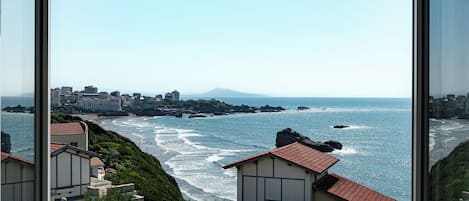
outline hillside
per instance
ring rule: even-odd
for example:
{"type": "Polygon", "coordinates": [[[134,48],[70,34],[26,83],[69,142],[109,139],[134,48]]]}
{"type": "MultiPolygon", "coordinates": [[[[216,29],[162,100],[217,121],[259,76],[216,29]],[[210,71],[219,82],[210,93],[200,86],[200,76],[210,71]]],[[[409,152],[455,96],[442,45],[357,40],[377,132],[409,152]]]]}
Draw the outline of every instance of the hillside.
{"type": "Polygon", "coordinates": [[[430,180],[431,182],[430,187],[431,197],[430,195],[432,201],[459,201],[462,196],[462,191],[469,191],[469,140],[457,146],[447,157],[442,159],[435,163],[431,170],[430,175],[430,180]]]}
{"type": "MultiPolygon", "coordinates": [[[[117,174],[107,174],[106,179],[111,181],[115,184],[130,183],[135,183],[138,193],[144,196],[146,201],[174,201],[183,200],[180,190],[174,178],[167,174],[161,166],[159,161],[152,155],[142,152],[138,146],[130,140],[114,132],[105,130],[98,125],[89,121],[85,121],[89,128],[89,149],[94,152],[99,153],[106,166],[118,170],[117,174]]],[[[51,117],[51,123],[62,123],[82,121],[79,117],[64,115],[53,114],[51,117]]]]}

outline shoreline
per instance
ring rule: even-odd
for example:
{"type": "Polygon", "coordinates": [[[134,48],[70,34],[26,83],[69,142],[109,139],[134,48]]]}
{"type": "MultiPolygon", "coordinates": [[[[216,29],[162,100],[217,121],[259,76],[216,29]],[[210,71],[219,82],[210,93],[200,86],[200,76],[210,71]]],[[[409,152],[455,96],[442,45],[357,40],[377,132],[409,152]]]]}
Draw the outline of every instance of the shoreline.
{"type": "Polygon", "coordinates": [[[124,116],[99,116],[98,114],[92,113],[88,113],[90,114],[72,114],[70,115],[79,117],[84,120],[87,121],[99,123],[101,121],[106,120],[117,119],[129,117],[139,117],[134,115],[124,116]]]}

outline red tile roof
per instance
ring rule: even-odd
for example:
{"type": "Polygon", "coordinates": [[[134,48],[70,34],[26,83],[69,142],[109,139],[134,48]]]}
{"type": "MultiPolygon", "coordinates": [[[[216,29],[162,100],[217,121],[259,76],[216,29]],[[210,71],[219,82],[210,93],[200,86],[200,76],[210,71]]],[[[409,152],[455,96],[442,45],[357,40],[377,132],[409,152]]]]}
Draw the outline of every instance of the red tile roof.
{"type": "Polygon", "coordinates": [[[90,162],[90,166],[93,167],[95,167],[104,166],[104,165],[103,161],[99,158],[98,157],[94,157],[92,158],[91,158],[90,162]]]}
{"type": "Polygon", "coordinates": [[[317,173],[321,173],[328,169],[332,166],[339,161],[339,159],[322,152],[301,144],[297,142],[278,148],[265,152],[251,156],[246,158],[224,166],[225,169],[240,165],[249,161],[254,160],[263,156],[272,155],[309,170],[317,173]]]}
{"type": "Polygon", "coordinates": [[[34,162],[30,160],[25,159],[17,156],[6,153],[5,152],[1,152],[1,159],[2,161],[8,159],[14,160],[25,163],[30,165],[34,165],[34,162]]]}
{"type": "Polygon", "coordinates": [[[66,135],[81,134],[85,134],[85,130],[84,125],[81,124],[83,123],[76,122],[74,123],[57,123],[51,124],[51,135],[66,135]]]}
{"type": "Polygon", "coordinates": [[[319,183],[314,187],[318,190],[326,192],[336,197],[338,197],[347,201],[397,201],[392,198],[382,194],[362,185],[354,182],[336,174],[331,173],[327,175],[319,181],[319,183]]]}
{"type": "Polygon", "coordinates": [[[59,143],[50,143],[50,153],[51,153],[65,146],[65,144],[59,143]]]}

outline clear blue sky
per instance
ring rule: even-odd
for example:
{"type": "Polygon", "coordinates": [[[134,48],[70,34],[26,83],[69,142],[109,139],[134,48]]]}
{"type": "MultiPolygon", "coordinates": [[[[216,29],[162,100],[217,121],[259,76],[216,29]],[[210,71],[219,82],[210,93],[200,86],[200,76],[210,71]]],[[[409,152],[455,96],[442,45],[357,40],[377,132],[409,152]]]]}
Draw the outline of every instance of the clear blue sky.
{"type": "Polygon", "coordinates": [[[0,57],[0,87],[1,95],[4,96],[32,95],[34,90],[34,0],[0,0],[1,8],[1,18],[0,57]]]}
{"type": "Polygon", "coordinates": [[[430,45],[430,76],[431,80],[430,85],[430,94],[437,97],[444,96],[449,93],[453,93],[461,95],[469,93],[469,31],[469,24],[467,21],[469,18],[469,1],[465,0],[454,0],[450,1],[442,0],[433,0],[431,10],[431,27],[430,34],[431,38],[430,45]]]}
{"type": "Polygon", "coordinates": [[[321,1],[239,0],[235,1],[207,0],[194,1],[182,0],[163,1],[151,0],[51,0],[51,64],[52,76],[51,83],[53,87],[68,85],[76,87],[92,84],[105,89],[119,89],[125,92],[139,91],[151,94],[177,89],[184,94],[204,92],[216,87],[220,87],[275,96],[361,97],[411,97],[412,53],[412,2],[408,0],[378,1],[374,0],[361,0],[349,1],[341,0],[321,1]]]}

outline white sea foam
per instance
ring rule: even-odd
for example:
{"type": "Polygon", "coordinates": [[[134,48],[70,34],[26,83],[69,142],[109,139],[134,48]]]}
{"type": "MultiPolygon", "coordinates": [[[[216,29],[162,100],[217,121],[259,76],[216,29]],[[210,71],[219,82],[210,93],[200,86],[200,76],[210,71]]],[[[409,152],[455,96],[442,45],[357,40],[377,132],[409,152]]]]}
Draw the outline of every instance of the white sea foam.
{"type": "Polygon", "coordinates": [[[340,150],[335,150],[332,152],[333,154],[342,155],[348,155],[357,154],[358,152],[355,148],[351,147],[346,147],[346,146],[344,147],[340,150]]]}
{"type": "MultiPolygon", "coordinates": [[[[342,130],[347,130],[362,129],[369,129],[373,127],[361,125],[348,125],[349,127],[339,129],[342,130]]],[[[334,126],[330,126],[330,128],[334,128],[334,126]]]]}
{"type": "Polygon", "coordinates": [[[214,154],[210,156],[206,159],[206,160],[210,162],[214,162],[224,159],[224,157],[221,157],[220,154],[214,154]]]}

